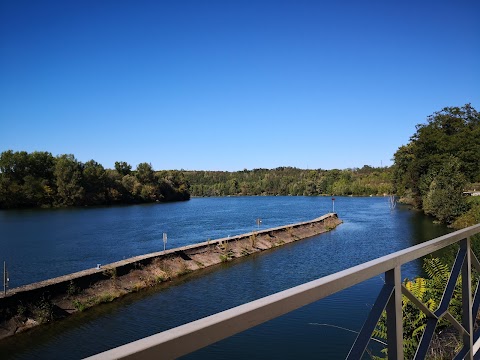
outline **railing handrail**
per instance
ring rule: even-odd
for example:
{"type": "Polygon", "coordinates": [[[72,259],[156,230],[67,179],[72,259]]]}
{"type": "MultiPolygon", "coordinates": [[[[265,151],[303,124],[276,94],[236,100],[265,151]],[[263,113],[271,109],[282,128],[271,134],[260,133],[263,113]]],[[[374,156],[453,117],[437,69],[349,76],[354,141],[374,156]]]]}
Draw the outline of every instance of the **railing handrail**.
{"type": "Polygon", "coordinates": [[[473,226],[447,234],[437,238],[355,266],[256,300],[183,325],[162,332],[101,353],[88,358],[89,360],[100,359],[152,359],[161,354],[163,359],[174,358],[187,354],[218,341],[309,304],[383,273],[467,238],[480,232],[480,223],[473,226]]]}

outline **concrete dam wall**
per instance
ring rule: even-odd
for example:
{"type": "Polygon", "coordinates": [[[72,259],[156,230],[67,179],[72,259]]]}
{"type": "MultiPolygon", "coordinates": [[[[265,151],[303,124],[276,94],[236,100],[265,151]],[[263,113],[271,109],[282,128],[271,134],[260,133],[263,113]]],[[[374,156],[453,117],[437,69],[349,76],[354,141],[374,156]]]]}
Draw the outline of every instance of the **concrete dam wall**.
{"type": "Polygon", "coordinates": [[[49,322],[102,303],[109,302],[124,295],[161,283],[167,282],[185,274],[218,264],[229,261],[317,235],[335,228],[341,222],[335,213],[330,213],[310,221],[297,223],[204,242],[159,252],[138,256],[90,269],[26,285],[9,290],[6,295],[0,294],[0,339],[43,323],[49,322]]]}

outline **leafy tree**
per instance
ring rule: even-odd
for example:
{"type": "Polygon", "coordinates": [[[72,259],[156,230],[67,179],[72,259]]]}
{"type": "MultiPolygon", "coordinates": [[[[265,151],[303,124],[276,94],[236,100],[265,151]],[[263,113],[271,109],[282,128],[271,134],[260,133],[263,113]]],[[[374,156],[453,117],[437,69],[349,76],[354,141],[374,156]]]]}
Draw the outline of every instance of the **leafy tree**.
{"type": "Polygon", "coordinates": [[[115,162],[115,169],[119,174],[123,176],[128,175],[131,173],[131,168],[133,167],[126,162],[115,162]]]}
{"type": "Polygon", "coordinates": [[[0,154],[0,207],[8,208],[11,207],[36,206],[44,206],[49,204],[52,200],[51,195],[53,191],[53,172],[55,160],[51,154],[46,152],[34,152],[30,154],[24,151],[16,152],[9,150],[0,154]]]}
{"type": "Polygon", "coordinates": [[[131,199],[133,200],[141,194],[142,185],[136,177],[132,175],[126,175],[122,178],[122,182],[121,180],[123,186],[129,194],[131,199]]]}
{"type": "Polygon", "coordinates": [[[143,163],[138,164],[136,171],[136,176],[139,181],[143,184],[152,184],[154,181],[154,172],[151,165],[145,162],[143,163]]]}
{"type": "Polygon", "coordinates": [[[122,176],[115,170],[107,169],[105,172],[106,199],[106,203],[120,203],[126,201],[128,195],[126,190],[122,184],[122,176]]]}
{"type": "Polygon", "coordinates": [[[93,205],[104,204],[106,201],[106,175],[104,167],[100,164],[93,160],[90,160],[83,165],[83,169],[82,184],[85,191],[85,200],[86,204],[93,205]]]}
{"type": "Polygon", "coordinates": [[[62,155],[57,158],[54,172],[57,188],[57,196],[56,203],[61,206],[65,206],[80,205],[83,201],[84,194],[85,192],[82,186],[82,165],[77,161],[73,155],[62,155]]]}
{"type": "Polygon", "coordinates": [[[424,198],[423,202],[423,206],[425,213],[433,215],[442,222],[451,223],[457,217],[463,213],[466,209],[465,199],[462,194],[466,181],[464,176],[460,169],[460,162],[456,157],[452,157],[445,162],[443,166],[433,178],[430,184],[429,189],[424,198]]]}
{"type": "Polygon", "coordinates": [[[480,175],[480,115],[469,103],[461,107],[448,107],[427,117],[427,123],[417,125],[416,132],[411,138],[408,144],[399,148],[394,156],[393,184],[398,195],[403,196],[405,200],[433,215],[443,222],[450,222],[465,209],[459,196],[466,182],[479,182],[480,175]],[[457,159],[453,164],[452,156],[457,159]]]}

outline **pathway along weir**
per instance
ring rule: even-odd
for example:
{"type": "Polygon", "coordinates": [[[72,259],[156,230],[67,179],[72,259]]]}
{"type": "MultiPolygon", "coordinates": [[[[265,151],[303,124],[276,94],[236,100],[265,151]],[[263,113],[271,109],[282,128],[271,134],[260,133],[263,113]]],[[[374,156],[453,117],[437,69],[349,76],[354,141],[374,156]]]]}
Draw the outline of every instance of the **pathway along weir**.
{"type": "Polygon", "coordinates": [[[231,237],[218,239],[165,251],[138,256],[95,268],[23,286],[11,290],[5,295],[0,297],[0,338],[11,336],[36,326],[59,319],[102,303],[107,303],[127,294],[162,283],[198,270],[287,244],[332,230],[342,222],[334,212],[312,220],[248,233],[231,237]]]}

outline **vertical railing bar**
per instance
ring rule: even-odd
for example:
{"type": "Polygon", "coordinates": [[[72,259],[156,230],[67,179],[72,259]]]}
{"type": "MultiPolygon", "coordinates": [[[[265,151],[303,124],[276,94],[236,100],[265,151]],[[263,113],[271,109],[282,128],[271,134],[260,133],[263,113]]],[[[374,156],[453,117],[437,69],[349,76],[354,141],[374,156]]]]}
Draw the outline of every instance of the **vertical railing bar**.
{"type": "Polygon", "coordinates": [[[387,333],[388,355],[389,359],[396,360],[403,360],[403,325],[402,302],[401,266],[396,266],[394,269],[390,270],[385,273],[385,278],[386,284],[394,285],[394,290],[393,294],[388,301],[386,308],[387,318],[387,333]]]}
{"type": "Polygon", "coordinates": [[[464,334],[463,337],[464,346],[468,348],[469,352],[468,357],[469,360],[473,360],[473,330],[472,307],[471,275],[471,264],[470,241],[469,237],[460,241],[460,245],[466,252],[466,261],[463,262],[462,271],[462,323],[463,327],[467,330],[468,334],[464,334]]]}
{"type": "MultiPolygon", "coordinates": [[[[472,319],[476,319],[480,306],[480,279],[477,283],[474,295],[473,296],[472,315],[472,319]]],[[[480,329],[475,330],[477,331],[473,331],[473,346],[472,350],[474,359],[480,359],[480,352],[478,352],[479,344],[478,346],[477,342],[480,338],[480,329]]],[[[480,263],[477,258],[473,251],[470,242],[470,252],[472,267],[476,269],[479,274],[480,272],[480,263]]]]}
{"type": "Polygon", "coordinates": [[[382,288],[366,320],[346,358],[348,360],[354,360],[361,359],[367,347],[373,332],[379,320],[381,315],[387,304],[394,290],[394,286],[391,284],[385,284],[382,288]]]}
{"type": "MultiPolygon", "coordinates": [[[[473,295],[472,315],[472,319],[476,319],[480,306],[480,278],[477,283],[475,291],[473,295]]],[[[471,241],[470,244],[470,253],[472,264],[472,265],[477,271],[480,275],[480,264],[477,258],[473,252],[471,246],[471,241]]],[[[474,341],[475,343],[476,339],[474,336],[474,341]]]]}
{"type": "Polygon", "coordinates": [[[448,280],[447,285],[445,289],[439,306],[435,313],[437,317],[441,317],[447,309],[452,297],[453,293],[455,289],[456,283],[461,271],[465,258],[466,253],[466,249],[461,247],[458,252],[448,280]]]}
{"type": "Polygon", "coordinates": [[[470,253],[472,265],[477,271],[479,274],[480,272],[480,263],[478,259],[474,253],[470,245],[470,253]]]}

